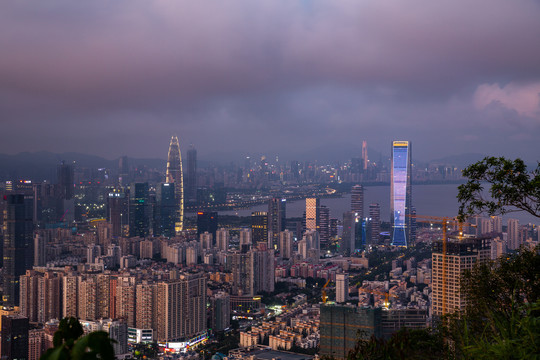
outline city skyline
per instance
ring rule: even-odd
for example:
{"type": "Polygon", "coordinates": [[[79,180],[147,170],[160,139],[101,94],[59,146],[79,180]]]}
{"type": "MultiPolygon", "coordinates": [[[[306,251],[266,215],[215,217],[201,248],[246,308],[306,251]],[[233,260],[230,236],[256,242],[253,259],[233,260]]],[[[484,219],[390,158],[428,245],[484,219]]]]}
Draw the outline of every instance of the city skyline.
{"type": "Polygon", "coordinates": [[[537,160],[538,154],[534,134],[539,131],[540,51],[535,44],[540,35],[540,4],[532,1],[503,2],[482,0],[471,3],[428,4],[418,1],[388,5],[345,1],[338,2],[234,1],[230,4],[172,3],[119,2],[115,5],[100,1],[83,4],[58,0],[46,4],[17,2],[3,4],[0,19],[0,40],[5,54],[0,61],[2,121],[6,130],[0,140],[0,153],[17,153],[23,151],[73,151],[115,158],[127,154],[136,157],[163,157],[163,144],[176,132],[183,142],[196,144],[200,158],[230,158],[251,149],[269,154],[277,153],[300,158],[307,153],[319,158],[329,152],[345,153],[348,147],[361,153],[361,138],[383,154],[392,138],[406,138],[415,143],[415,153],[437,157],[474,152],[537,160]]]}

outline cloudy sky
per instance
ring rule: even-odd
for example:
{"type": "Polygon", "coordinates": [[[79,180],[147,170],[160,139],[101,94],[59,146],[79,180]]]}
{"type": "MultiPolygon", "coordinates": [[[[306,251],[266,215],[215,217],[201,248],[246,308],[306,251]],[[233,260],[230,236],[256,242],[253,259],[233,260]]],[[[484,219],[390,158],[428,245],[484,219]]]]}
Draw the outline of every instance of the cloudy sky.
{"type": "Polygon", "coordinates": [[[530,161],[540,160],[540,4],[539,0],[469,0],[465,1],[393,0],[249,0],[205,1],[177,0],[7,1],[0,3],[0,153],[47,150],[55,152],[74,151],[114,158],[124,154],[139,157],[165,157],[171,134],[176,133],[184,147],[193,142],[202,159],[256,154],[279,155],[284,158],[315,158],[333,154],[348,157],[360,152],[361,139],[367,140],[370,148],[388,153],[391,139],[413,140],[415,158],[424,160],[468,152],[522,157],[530,161]]]}

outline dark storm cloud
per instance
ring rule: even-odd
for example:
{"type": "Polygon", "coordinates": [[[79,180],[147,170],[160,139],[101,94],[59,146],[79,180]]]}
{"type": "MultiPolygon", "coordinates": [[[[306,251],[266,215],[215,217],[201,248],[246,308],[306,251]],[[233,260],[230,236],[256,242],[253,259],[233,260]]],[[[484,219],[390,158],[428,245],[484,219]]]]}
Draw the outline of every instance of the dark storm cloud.
{"type": "Polygon", "coordinates": [[[415,140],[415,153],[424,159],[449,153],[500,151],[515,156],[539,158],[531,133],[540,131],[539,99],[540,87],[540,4],[535,1],[494,0],[441,2],[425,1],[297,1],[285,0],[229,1],[13,1],[0,4],[0,120],[9,128],[0,139],[0,152],[14,152],[27,150],[84,151],[113,157],[123,154],[163,157],[170,133],[178,133],[182,142],[194,142],[202,155],[267,151],[306,157],[323,143],[357,146],[359,140],[366,138],[373,147],[386,151],[390,140],[397,137],[415,140]]]}

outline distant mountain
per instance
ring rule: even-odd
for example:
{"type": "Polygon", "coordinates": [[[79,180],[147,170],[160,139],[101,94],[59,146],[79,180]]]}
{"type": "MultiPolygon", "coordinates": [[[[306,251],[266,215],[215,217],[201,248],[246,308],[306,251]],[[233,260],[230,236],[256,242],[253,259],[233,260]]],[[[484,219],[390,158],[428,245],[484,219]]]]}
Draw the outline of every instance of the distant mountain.
{"type": "MultiPolygon", "coordinates": [[[[44,151],[39,152],[24,152],[14,155],[0,154],[0,181],[22,179],[30,179],[35,181],[52,180],[56,179],[56,168],[63,160],[67,163],[75,163],[77,166],[85,168],[107,168],[116,171],[118,168],[118,159],[110,160],[98,156],[71,152],[58,154],[44,151]]],[[[166,162],[164,159],[144,159],[128,158],[131,167],[145,166],[145,167],[161,169],[165,172],[166,162]]]]}

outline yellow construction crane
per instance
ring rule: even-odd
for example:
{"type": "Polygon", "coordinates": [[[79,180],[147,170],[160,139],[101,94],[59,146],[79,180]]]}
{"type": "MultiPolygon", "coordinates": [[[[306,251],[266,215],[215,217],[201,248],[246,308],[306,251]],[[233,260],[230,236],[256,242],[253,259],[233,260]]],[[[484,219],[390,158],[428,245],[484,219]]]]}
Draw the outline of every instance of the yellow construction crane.
{"type": "Polygon", "coordinates": [[[438,223],[442,224],[442,258],[443,262],[442,267],[442,313],[443,315],[447,313],[447,233],[448,225],[452,224],[453,225],[458,224],[458,238],[460,242],[463,238],[463,226],[470,226],[475,227],[477,225],[459,221],[457,217],[440,217],[434,216],[414,215],[410,215],[411,217],[416,219],[416,222],[431,223],[438,223]]]}
{"type": "Polygon", "coordinates": [[[328,299],[325,288],[328,286],[331,280],[332,279],[328,279],[324,286],[322,288],[322,299],[323,303],[326,303],[327,301],[327,297],[328,299]]]}
{"type": "Polygon", "coordinates": [[[367,293],[381,295],[385,297],[384,303],[384,307],[389,308],[389,296],[397,298],[397,295],[389,293],[389,292],[369,289],[361,288],[357,289],[362,292],[367,293]]]}

